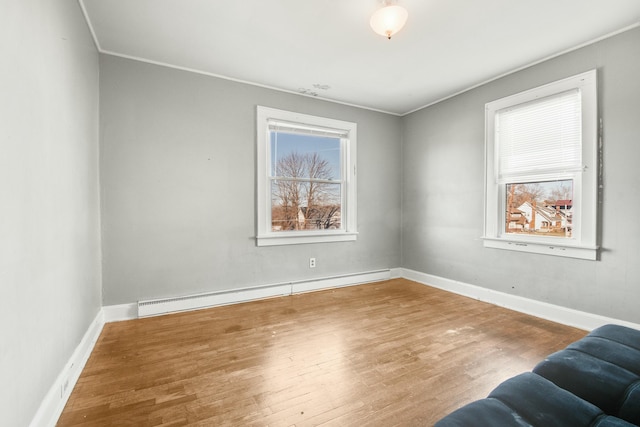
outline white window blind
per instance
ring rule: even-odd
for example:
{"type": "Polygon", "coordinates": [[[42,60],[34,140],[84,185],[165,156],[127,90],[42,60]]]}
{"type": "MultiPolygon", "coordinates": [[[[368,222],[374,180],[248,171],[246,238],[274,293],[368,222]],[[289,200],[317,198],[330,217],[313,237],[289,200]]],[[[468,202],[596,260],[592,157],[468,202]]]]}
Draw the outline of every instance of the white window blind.
{"type": "Polygon", "coordinates": [[[321,127],[311,125],[272,120],[268,120],[268,127],[269,131],[279,133],[305,134],[309,135],[339,138],[348,137],[348,131],[321,127]]]}
{"type": "Polygon", "coordinates": [[[559,94],[507,108],[496,112],[495,118],[498,165],[497,175],[498,181],[503,183],[514,179],[539,179],[550,173],[559,174],[580,171],[582,167],[582,154],[581,93],[579,89],[573,89],[559,94]]]}

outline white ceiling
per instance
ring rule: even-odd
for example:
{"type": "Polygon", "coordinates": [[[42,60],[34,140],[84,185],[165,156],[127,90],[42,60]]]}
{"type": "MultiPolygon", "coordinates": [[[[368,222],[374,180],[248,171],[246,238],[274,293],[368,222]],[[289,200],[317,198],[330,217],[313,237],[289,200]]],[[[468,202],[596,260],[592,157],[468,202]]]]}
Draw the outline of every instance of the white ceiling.
{"type": "Polygon", "coordinates": [[[606,36],[638,25],[640,21],[640,0],[397,0],[409,12],[406,27],[390,40],[374,33],[369,26],[369,17],[380,5],[380,0],[80,0],[101,52],[157,63],[291,92],[305,92],[311,96],[400,115],[410,112],[505,74],[606,36]]]}

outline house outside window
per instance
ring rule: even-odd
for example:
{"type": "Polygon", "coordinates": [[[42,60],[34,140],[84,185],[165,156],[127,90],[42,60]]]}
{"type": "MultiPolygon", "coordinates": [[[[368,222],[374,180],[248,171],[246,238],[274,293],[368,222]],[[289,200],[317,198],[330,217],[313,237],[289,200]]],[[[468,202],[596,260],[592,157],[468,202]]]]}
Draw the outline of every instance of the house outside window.
{"type": "Polygon", "coordinates": [[[257,246],[266,246],[355,240],[357,235],[356,224],[356,149],[357,127],[354,123],[257,106],[257,215],[258,219],[257,246]]]}
{"type": "Polygon", "coordinates": [[[483,241],[486,247],[596,260],[597,256],[597,240],[596,236],[598,167],[597,144],[598,140],[596,70],[588,72],[488,103],[485,112],[486,137],[485,156],[485,227],[483,241]]]}

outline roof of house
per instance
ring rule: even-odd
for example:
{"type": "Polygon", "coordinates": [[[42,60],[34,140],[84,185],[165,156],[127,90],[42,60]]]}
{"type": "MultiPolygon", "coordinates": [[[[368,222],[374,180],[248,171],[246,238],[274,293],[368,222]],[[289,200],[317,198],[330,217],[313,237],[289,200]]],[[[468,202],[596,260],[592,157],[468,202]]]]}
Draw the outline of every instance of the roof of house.
{"type": "Polygon", "coordinates": [[[572,206],[572,200],[570,199],[561,199],[556,201],[555,201],[553,205],[556,206],[572,206]]]}

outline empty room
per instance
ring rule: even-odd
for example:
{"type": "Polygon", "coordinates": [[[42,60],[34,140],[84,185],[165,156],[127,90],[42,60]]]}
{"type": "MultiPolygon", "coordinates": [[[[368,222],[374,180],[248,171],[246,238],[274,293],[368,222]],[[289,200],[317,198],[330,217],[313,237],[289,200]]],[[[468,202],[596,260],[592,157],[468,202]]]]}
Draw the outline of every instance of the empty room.
{"type": "Polygon", "coordinates": [[[640,222],[634,216],[640,209],[640,7],[638,0],[583,1],[317,0],[8,0],[0,6],[3,62],[0,71],[0,193],[2,200],[0,239],[2,422],[5,426],[291,426],[640,425],[640,222]]]}

